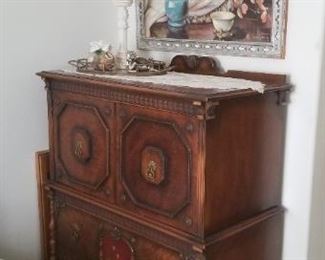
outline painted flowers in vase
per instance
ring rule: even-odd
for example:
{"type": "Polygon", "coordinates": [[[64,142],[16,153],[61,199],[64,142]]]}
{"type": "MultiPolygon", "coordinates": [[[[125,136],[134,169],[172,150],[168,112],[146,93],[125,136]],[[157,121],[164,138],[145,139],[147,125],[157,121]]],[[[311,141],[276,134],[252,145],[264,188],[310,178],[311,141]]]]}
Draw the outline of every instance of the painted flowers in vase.
{"type": "Polygon", "coordinates": [[[244,16],[248,14],[248,12],[252,12],[254,15],[259,16],[260,19],[262,23],[266,23],[267,22],[268,12],[267,8],[264,4],[264,0],[232,0],[233,2],[233,9],[236,10],[238,17],[242,19],[244,16]]]}
{"type": "Polygon", "coordinates": [[[92,63],[95,70],[104,71],[109,71],[113,69],[114,65],[114,57],[112,53],[111,52],[111,46],[108,44],[102,41],[95,41],[90,43],[90,52],[92,55],[92,63]]]}

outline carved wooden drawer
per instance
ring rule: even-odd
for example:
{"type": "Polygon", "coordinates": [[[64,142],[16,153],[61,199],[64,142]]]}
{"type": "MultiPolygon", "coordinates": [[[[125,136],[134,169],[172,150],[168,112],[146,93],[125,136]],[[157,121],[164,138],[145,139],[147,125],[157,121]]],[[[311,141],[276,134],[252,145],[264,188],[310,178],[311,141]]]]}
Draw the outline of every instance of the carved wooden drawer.
{"type": "Polygon", "coordinates": [[[112,169],[111,161],[114,160],[114,152],[112,151],[113,135],[113,103],[94,98],[90,99],[83,96],[69,94],[62,92],[54,92],[52,96],[53,108],[53,122],[54,160],[52,175],[52,179],[59,183],[70,186],[78,190],[93,194],[107,201],[114,202],[114,184],[115,178],[112,169]]]}
{"type": "Polygon", "coordinates": [[[179,255],[176,251],[162,247],[156,243],[140,236],[124,230],[120,227],[113,224],[108,221],[104,221],[92,214],[85,212],[79,208],[68,204],[59,199],[55,199],[57,204],[55,209],[56,219],[56,259],[61,260],[155,260],[176,260],[180,259],[179,255]]]}
{"type": "Polygon", "coordinates": [[[199,223],[197,212],[199,211],[198,198],[198,178],[199,166],[197,158],[200,145],[199,132],[200,124],[198,120],[173,113],[125,105],[119,105],[117,109],[118,113],[118,130],[120,154],[119,167],[119,180],[117,201],[119,205],[133,213],[143,215],[150,220],[158,220],[187,231],[197,232],[199,223]]]}
{"type": "Polygon", "coordinates": [[[209,237],[202,241],[196,241],[187,236],[181,236],[171,233],[166,230],[162,231],[124,218],[104,209],[57,192],[50,191],[50,201],[49,246],[49,253],[50,257],[45,259],[68,260],[154,260],[215,260],[219,259],[226,260],[250,260],[254,259],[269,260],[281,259],[283,220],[283,210],[279,208],[274,208],[259,214],[217,234],[209,237]]]}

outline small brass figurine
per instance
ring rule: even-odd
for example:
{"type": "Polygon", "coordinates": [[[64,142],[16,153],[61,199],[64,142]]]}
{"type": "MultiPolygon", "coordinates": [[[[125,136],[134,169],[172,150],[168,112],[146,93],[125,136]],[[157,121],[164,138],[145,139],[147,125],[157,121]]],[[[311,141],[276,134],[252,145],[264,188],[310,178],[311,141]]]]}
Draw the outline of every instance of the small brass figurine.
{"type": "Polygon", "coordinates": [[[111,71],[114,67],[114,56],[109,52],[105,52],[107,53],[96,54],[93,59],[92,63],[95,70],[98,70],[103,72],[106,71],[111,71]]]}
{"type": "Polygon", "coordinates": [[[128,52],[127,59],[128,71],[131,72],[159,72],[164,71],[168,68],[166,68],[166,63],[161,61],[153,60],[155,59],[150,58],[138,57],[136,53],[132,51],[133,52],[128,52]]]}
{"type": "Polygon", "coordinates": [[[165,74],[172,69],[172,67],[168,67],[165,62],[156,60],[152,58],[148,58],[140,57],[134,52],[128,52],[127,57],[127,68],[123,70],[118,69],[116,65],[116,60],[114,56],[111,51],[111,46],[100,41],[98,42],[91,42],[90,45],[91,45],[90,52],[92,55],[89,59],[84,58],[76,60],[70,60],[68,63],[76,68],[78,72],[96,74],[119,75],[124,75],[131,74],[137,76],[146,76],[161,75],[165,74]]]}
{"type": "Polygon", "coordinates": [[[111,71],[114,67],[115,63],[114,55],[111,52],[111,46],[102,42],[103,41],[98,41],[100,42],[91,42],[90,45],[91,45],[90,52],[93,53],[93,58],[92,65],[95,70],[98,70],[103,72],[107,71],[111,71]]]}
{"type": "Polygon", "coordinates": [[[115,74],[115,60],[114,56],[111,51],[111,45],[107,44],[102,41],[96,42],[90,42],[90,48],[89,52],[91,53],[91,57],[87,58],[83,58],[76,60],[70,60],[68,63],[76,68],[78,72],[89,73],[93,74],[97,73],[104,74],[115,74]]]}

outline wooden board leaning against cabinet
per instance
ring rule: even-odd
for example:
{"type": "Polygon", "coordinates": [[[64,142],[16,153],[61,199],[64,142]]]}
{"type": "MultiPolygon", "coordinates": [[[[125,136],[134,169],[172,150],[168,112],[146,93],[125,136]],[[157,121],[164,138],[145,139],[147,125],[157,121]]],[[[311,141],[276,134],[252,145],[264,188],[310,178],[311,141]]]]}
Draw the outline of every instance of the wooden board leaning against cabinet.
{"type": "Polygon", "coordinates": [[[222,75],[213,59],[207,58],[177,56],[172,61],[176,71],[196,74],[217,75],[261,81],[266,85],[264,95],[251,90],[239,90],[223,91],[212,89],[198,89],[179,86],[157,85],[57,71],[37,73],[45,80],[48,97],[50,145],[49,156],[38,156],[41,165],[39,173],[49,171],[48,177],[40,187],[41,194],[48,193],[49,199],[42,208],[45,255],[47,259],[103,259],[170,260],[176,259],[249,260],[280,260],[282,248],[283,212],[281,198],[284,138],[288,95],[291,88],[284,75],[277,75],[231,71],[222,75]],[[49,169],[44,169],[43,165],[49,165],[49,169]]]}

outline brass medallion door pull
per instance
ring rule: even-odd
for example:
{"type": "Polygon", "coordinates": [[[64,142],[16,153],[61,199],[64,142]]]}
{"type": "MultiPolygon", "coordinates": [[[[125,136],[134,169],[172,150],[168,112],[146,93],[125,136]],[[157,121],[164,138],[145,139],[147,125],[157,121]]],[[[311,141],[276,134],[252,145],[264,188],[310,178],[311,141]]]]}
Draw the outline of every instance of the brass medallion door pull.
{"type": "Polygon", "coordinates": [[[157,165],[154,161],[150,161],[148,165],[146,174],[145,175],[147,178],[148,179],[152,181],[154,181],[156,176],[157,166],[157,165]]]}
{"type": "Polygon", "coordinates": [[[81,141],[78,141],[75,143],[74,154],[80,161],[82,159],[83,151],[83,145],[81,141]]]}
{"type": "Polygon", "coordinates": [[[76,127],[72,129],[71,138],[71,144],[72,152],[75,158],[79,162],[83,164],[87,163],[91,158],[91,154],[92,146],[91,137],[88,131],[85,129],[78,127],[76,127]]]}
{"type": "Polygon", "coordinates": [[[152,184],[159,185],[164,181],[165,177],[165,168],[166,160],[162,150],[157,147],[149,146],[147,146],[142,152],[141,173],[143,178],[148,182],[152,184]]]}

